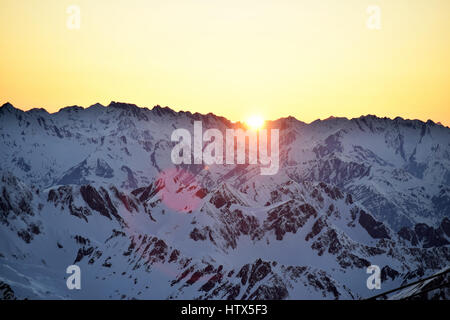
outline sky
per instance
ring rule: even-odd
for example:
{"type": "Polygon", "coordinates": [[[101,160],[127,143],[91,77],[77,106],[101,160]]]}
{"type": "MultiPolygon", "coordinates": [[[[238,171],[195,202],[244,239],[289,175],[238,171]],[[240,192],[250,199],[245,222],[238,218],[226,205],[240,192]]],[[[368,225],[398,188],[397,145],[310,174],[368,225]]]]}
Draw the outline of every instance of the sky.
{"type": "Polygon", "coordinates": [[[53,112],[70,105],[89,106],[97,102],[107,105],[111,101],[127,102],[150,108],[157,104],[177,110],[206,113],[212,112],[238,122],[256,114],[268,119],[292,116],[306,122],[337,116],[352,118],[372,114],[382,117],[432,120],[450,126],[450,0],[162,0],[0,0],[0,103],[9,102],[24,110],[41,107],[53,112]],[[374,15],[367,12],[369,4],[380,7],[380,29],[368,29],[367,20],[374,15]],[[80,29],[69,28],[66,22],[74,16],[66,11],[71,4],[80,7],[80,29]]]}

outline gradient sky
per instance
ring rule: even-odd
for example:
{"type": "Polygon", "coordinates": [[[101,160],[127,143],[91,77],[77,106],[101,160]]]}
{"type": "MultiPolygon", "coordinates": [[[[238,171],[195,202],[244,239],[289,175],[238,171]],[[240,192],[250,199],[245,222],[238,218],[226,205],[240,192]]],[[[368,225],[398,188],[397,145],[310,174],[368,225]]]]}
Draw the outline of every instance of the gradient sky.
{"type": "Polygon", "coordinates": [[[35,107],[43,107],[52,112],[68,105],[88,106],[97,102],[108,104],[111,100],[134,103],[145,108],[158,104],[176,109],[220,114],[234,120],[245,120],[250,114],[259,114],[269,120],[290,115],[307,122],[332,116],[357,117],[364,114],[438,121],[450,126],[450,0],[169,0],[0,0],[0,104],[8,101],[25,110],[35,107]],[[382,30],[366,29],[367,6],[373,4],[380,5],[382,12],[382,30]],[[81,29],[68,30],[66,8],[72,3],[81,7],[81,29]]]}

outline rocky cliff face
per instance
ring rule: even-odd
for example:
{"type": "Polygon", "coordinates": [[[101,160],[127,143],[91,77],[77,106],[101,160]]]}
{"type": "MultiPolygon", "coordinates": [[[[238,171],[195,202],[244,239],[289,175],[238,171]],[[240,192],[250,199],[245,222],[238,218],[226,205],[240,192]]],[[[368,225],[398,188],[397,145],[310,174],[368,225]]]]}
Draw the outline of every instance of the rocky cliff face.
{"type": "Polygon", "coordinates": [[[112,103],[106,108],[98,104],[89,108],[69,107],[51,115],[42,110],[20,111],[7,104],[0,109],[1,178],[0,184],[0,291],[4,297],[31,298],[82,298],[265,299],[293,299],[306,298],[353,299],[375,295],[366,286],[366,268],[374,263],[382,269],[382,288],[386,290],[445,267],[450,261],[449,207],[450,197],[450,129],[429,122],[381,119],[370,116],[349,120],[336,118],[307,125],[291,118],[277,120],[267,125],[280,129],[281,170],[274,176],[261,176],[257,165],[192,165],[174,166],[170,160],[172,129],[181,128],[192,129],[193,120],[202,120],[204,128],[217,128],[221,130],[238,125],[217,116],[175,112],[167,108],[142,109],[130,104],[112,103]],[[67,265],[78,264],[82,271],[82,290],[69,291],[65,284],[67,265]]]}

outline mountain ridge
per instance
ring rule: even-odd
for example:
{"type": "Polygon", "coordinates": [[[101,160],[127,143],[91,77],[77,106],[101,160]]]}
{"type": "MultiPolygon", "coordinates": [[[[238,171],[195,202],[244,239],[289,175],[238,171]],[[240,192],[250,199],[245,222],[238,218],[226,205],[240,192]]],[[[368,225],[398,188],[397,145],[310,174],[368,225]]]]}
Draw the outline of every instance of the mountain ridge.
{"type": "MultiPolygon", "coordinates": [[[[77,105],[62,107],[57,111],[51,113],[44,108],[33,108],[25,111],[19,108],[14,107],[14,105],[9,102],[4,103],[0,108],[1,110],[4,106],[7,109],[19,110],[25,113],[45,110],[50,115],[69,110],[86,110],[90,108],[104,108],[113,107],[127,110],[127,108],[137,108],[142,110],[153,111],[158,110],[173,114],[175,113],[205,116],[210,116],[210,115],[227,120],[231,123],[232,121],[223,116],[217,115],[211,112],[206,114],[197,112],[192,113],[190,110],[184,110],[176,111],[168,106],[162,107],[158,105],[153,106],[153,108],[145,107],[139,107],[138,105],[130,103],[111,101],[107,106],[97,102],[87,107],[77,105]]],[[[265,120],[271,123],[281,121],[287,119],[293,119],[301,123],[308,124],[312,124],[316,122],[319,122],[335,120],[345,120],[350,121],[358,119],[370,118],[374,118],[393,121],[404,121],[408,123],[421,124],[436,125],[448,128],[448,126],[443,125],[440,121],[434,122],[433,120],[429,119],[425,121],[417,119],[405,119],[402,117],[398,116],[393,119],[388,117],[381,117],[371,114],[367,114],[352,118],[340,116],[339,117],[331,116],[325,119],[318,119],[314,120],[309,123],[304,122],[292,116],[281,117],[274,120],[265,120]]],[[[237,121],[233,123],[238,123],[241,121],[237,121]]]]}
{"type": "Polygon", "coordinates": [[[169,157],[172,149],[171,132],[178,128],[193,130],[193,121],[202,121],[204,129],[216,128],[222,131],[243,125],[214,115],[175,111],[157,106],[151,110],[113,101],[108,108],[98,104],[88,108],[68,107],[50,115],[43,109],[19,111],[9,104],[0,108],[0,232],[0,284],[5,296],[23,298],[41,298],[192,299],[296,299],[300,298],[357,299],[374,295],[366,286],[366,268],[371,264],[379,265],[382,271],[383,289],[388,289],[446,267],[450,261],[450,130],[430,122],[382,118],[367,116],[349,120],[337,118],[307,124],[290,117],[267,122],[267,127],[280,129],[280,170],[274,176],[261,176],[258,165],[174,165],[169,157]],[[66,266],[75,263],[82,268],[87,288],[79,292],[67,291],[64,279],[66,266]]]}

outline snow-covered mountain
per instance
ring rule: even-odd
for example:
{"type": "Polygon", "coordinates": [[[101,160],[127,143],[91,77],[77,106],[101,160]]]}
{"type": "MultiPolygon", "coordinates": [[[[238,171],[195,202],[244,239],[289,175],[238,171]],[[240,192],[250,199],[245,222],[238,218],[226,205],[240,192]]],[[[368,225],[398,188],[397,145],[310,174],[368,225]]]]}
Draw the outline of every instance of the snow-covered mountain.
{"type": "Polygon", "coordinates": [[[6,103],[0,109],[0,298],[43,298],[192,299],[297,299],[301,298],[354,299],[372,296],[377,293],[368,289],[366,268],[370,265],[380,265],[383,291],[446,267],[450,260],[450,129],[434,123],[367,116],[355,119],[333,118],[306,124],[290,117],[266,123],[268,127],[280,129],[280,171],[274,176],[261,176],[258,165],[173,165],[170,156],[174,143],[169,140],[174,129],[181,128],[192,130],[194,121],[202,121],[204,129],[215,128],[223,130],[242,126],[215,115],[173,111],[166,107],[142,108],[129,104],[112,102],[108,107],[97,104],[85,109],[76,106],[64,108],[53,115],[41,108],[23,112],[6,103]],[[82,271],[82,290],[68,290],[66,286],[66,267],[72,264],[78,264],[82,271]]]}
{"type": "Polygon", "coordinates": [[[450,269],[446,268],[436,273],[429,278],[418,283],[413,284],[397,292],[388,298],[391,300],[411,299],[420,300],[447,300],[450,295],[450,274],[449,276],[450,269]]]}

